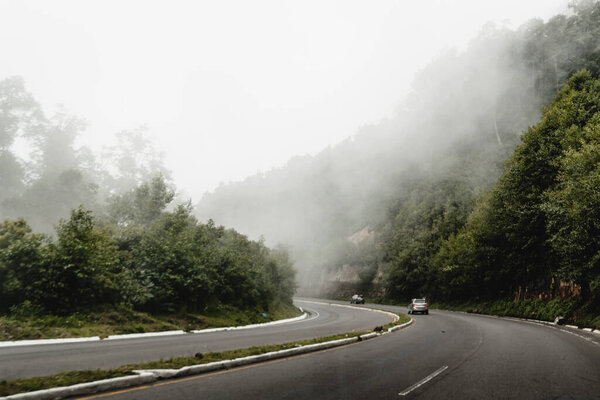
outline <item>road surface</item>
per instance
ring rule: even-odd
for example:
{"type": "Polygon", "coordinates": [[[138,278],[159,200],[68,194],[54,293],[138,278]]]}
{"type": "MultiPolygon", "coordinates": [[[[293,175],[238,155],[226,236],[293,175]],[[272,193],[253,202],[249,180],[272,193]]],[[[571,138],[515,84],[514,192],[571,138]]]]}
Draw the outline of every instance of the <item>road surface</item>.
{"type": "MultiPolygon", "coordinates": [[[[116,400],[147,399],[311,399],[485,399],[600,399],[600,345],[598,340],[586,340],[553,327],[491,317],[431,310],[429,315],[414,315],[415,323],[407,328],[378,338],[320,352],[192,377],[163,381],[153,385],[125,390],[115,394],[110,393],[87,397],[116,400]]],[[[405,312],[404,308],[386,307],[394,311],[405,312]]]]}
{"type": "Polygon", "coordinates": [[[391,322],[391,318],[386,314],[344,307],[332,307],[327,305],[296,301],[297,305],[305,308],[311,313],[306,320],[245,330],[171,336],[61,344],[24,346],[0,348],[0,380],[50,375],[60,372],[89,369],[101,369],[117,367],[126,364],[158,360],[209,352],[244,348],[268,344],[277,344],[354,331],[370,330],[376,326],[391,322]]]}

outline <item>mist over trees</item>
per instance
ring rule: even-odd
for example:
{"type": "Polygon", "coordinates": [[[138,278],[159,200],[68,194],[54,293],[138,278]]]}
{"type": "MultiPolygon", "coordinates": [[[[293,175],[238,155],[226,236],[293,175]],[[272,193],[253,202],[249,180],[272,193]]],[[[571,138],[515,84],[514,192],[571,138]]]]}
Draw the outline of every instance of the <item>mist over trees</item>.
{"type": "Polygon", "coordinates": [[[594,184],[598,171],[597,146],[600,116],[600,82],[585,70],[574,75],[545,111],[540,123],[530,129],[524,134],[522,141],[505,164],[503,173],[492,190],[477,200],[464,225],[451,231],[440,243],[439,250],[424,263],[419,280],[402,279],[399,275],[410,273],[406,263],[396,261],[394,283],[387,289],[401,292],[425,290],[440,299],[486,299],[536,296],[541,293],[550,298],[557,294],[559,281],[575,283],[586,297],[598,298],[600,271],[597,260],[599,231],[594,216],[599,189],[594,184]]]}
{"type": "Polygon", "coordinates": [[[158,176],[164,177],[167,184],[172,186],[169,179],[170,173],[163,164],[161,155],[143,135],[143,129],[122,132],[117,135],[118,141],[117,145],[107,148],[98,156],[88,148],[76,145],[76,141],[86,128],[84,122],[62,110],[51,116],[47,116],[26,88],[22,78],[14,77],[0,81],[0,182],[2,189],[0,193],[0,218],[25,218],[36,231],[52,233],[59,219],[68,216],[71,210],[82,204],[100,214],[108,212],[107,203],[115,203],[114,196],[121,196],[137,186],[158,176]]]}
{"type": "Polygon", "coordinates": [[[117,133],[117,145],[106,148],[99,155],[75,143],[86,127],[83,122],[62,110],[48,117],[26,88],[22,78],[9,78],[0,82],[0,314],[35,316],[44,314],[65,315],[94,312],[120,307],[160,314],[169,313],[202,312],[224,306],[250,311],[257,315],[281,304],[290,305],[296,288],[295,271],[284,249],[268,249],[262,241],[251,241],[245,236],[209,221],[201,224],[193,215],[190,202],[175,201],[176,191],[160,154],[144,136],[144,128],[117,133]]]}
{"type": "Polygon", "coordinates": [[[72,298],[57,295],[67,288],[100,304],[122,303],[159,312],[180,309],[200,309],[208,304],[257,302],[263,299],[290,301],[294,289],[292,261],[298,269],[302,294],[343,295],[359,290],[371,295],[401,300],[419,295],[444,300],[579,296],[598,304],[598,228],[596,224],[598,189],[596,180],[597,80],[600,74],[600,2],[590,0],[571,3],[567,15],[558,15],[547,21],[532,20],[515,30],[487,24],[463,51],[449,50],[416,75],[410,93],[399,104],[396,114],[376,124],[362,127],[354,136],[313,156],[296,156],[283,167],[220,187],[195,205],[173,203],[176,193],[159,152],[144,137],[143,128],[118,133],[118,144],[98,154],[76,143],[86,124],[62,110],[48,117],[18,77],[0,80],[0,219],[0,271],[3,311],[29,300],[49,312],[70,313],[80,305],[72,298]],[[291,251],[271,250],[259,239],[264,235],[269,246],[281,244],[291,251]],[[220,224],[233,227],[242,233],[226,230],[220,224]],[[49,281],[34,282],[36,275],[49,281]]]}
{"type": "Polygon", "coordinates": [[[67,315],[77,312],[99,311],[121,306],[157,313],[203,312],[210,308],[225,305],[236,307],[242,310],[255,309],[267,310],[275,304],[290,304],[295,288],[295,273],[285,251],[268,249],[262,242],[253,242],[237,232],[216,226],[210,221],[206,224],[199,223],[191,214],[191,208],[179,205],[174,211],[162,213],[146,224],[131,224],[124,228],[100,223],[90,211],[80,207],[71,212],[70,218],[61,220],[57,228],[56,241],[46,235],[33,233],[24,219],[0,222],[0,313],[39,315],[43,313],[67,315]]]}
{"type": "MultiPolygon", "coordinates": [[[[488,265],[493,277],[479,276],[484,280],[476,292],[471,291],[478,281],[462,282],[452,276],[452,263],[486,269],[474,260],[472,264],[465,258],[475,242],[457,240],[465,226],[472,226],[497,181],[504,171],[503,163],[519,144],[528,127],[538,123],[542,113],[571,75],[585,68],[592,78],[600,74],[600,3],[593,1],[581,1],[571,5],[567,15],[558,15],[547,21],[533,20],[514,30],[487,25],[463,52],[449,51],[427,66],[414,80],[412,91],[400,105],[397,114],[375,125],[364,127],[351,138],[316,155],[294,158],[284,167],[251,177],[242,182],[224,185],[203,197],[196,207],[200,219],[211,218],[257,238],[262,233],[270,242],[282,242],[289,248],[299,270],[301,293],[332,295],[348,294],[335,283],[352,281],[352,289],[401,300],[420,295],[456,299],[469,293],[502,297],[527,288],[531,297],[550,286],[552,279],[573,279],[578,274],[561,274],[566,266],[542,270],[538,254],[558,245],[564,254],[577,248],[569,237],[593,235],[595,231],[573,232],[566,236],[560,228],[570,212],[549,206],[555,202],[575,208],[575,185],[565,183],[560,195],[544,191],[545,216],[555,213],[550,226],[538,221],[527,229],[541,229],[534,245],[514,248],[513,263],[504,270],[496,262],[488,265]],[[492,292],[484,292],[485,282],[497,282],[492,292]],[[459,254],[460,263],[450,254],[459,254]],[[455,296],[452,290],[462,288],[455,296]]],[[[594,239],[576,254],[591,254],[595,248],[594,239]]],[[[596,189],[590,188],[586,194],[591,202],[596,189]]],[[[465,267],[461,276],[468,277],[469,269],[465,267]]]]}

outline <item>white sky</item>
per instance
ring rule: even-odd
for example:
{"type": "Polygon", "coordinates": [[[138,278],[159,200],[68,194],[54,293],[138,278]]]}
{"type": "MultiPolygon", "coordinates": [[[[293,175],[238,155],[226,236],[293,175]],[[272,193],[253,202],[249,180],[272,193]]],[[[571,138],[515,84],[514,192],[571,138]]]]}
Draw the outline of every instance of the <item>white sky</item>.
{"type": "Polygon", "coordinates": [[[535,16],[545,18],[565,10],[566,0],[443,1],[439,0],[313,1],[308,0],[238,1],[82,1],[18,1],[0,0],[0,80],[16,74],[25,77],[28,88],[50,113],[57,104],[63,104],[69,112],[87,120],[90,125],[82,141],[96,149],[112,141],[115,132],[145,125],[164,155],[179,188],[198,201],[203,192],[214,189],[220,182],[236,181],[258,172],[282,165],[295,154],[313,154],[354,134],[360,126],[378,121],[392,114],[407,90],[414,74],[445,49],[464,46],[489,21],[514,27],[535,16]]]}

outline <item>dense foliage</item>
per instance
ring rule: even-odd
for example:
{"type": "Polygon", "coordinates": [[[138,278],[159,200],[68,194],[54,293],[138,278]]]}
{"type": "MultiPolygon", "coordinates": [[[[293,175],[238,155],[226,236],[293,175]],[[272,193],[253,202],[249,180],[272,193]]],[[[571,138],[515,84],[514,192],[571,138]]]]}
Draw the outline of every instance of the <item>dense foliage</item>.
{"type": "MultiPolygon", "coordinates": [[[[84,312],[122,305],[153,312],[204,311],[211,306],[228,305],[241,309],[252,308],[268,309],[271,304],[279,302],[291,303],[291,297],[295,290],[295,272],[284,250],[269,250],[260,242],[254,242],[234,231],[215,226],[212,222],[201,224],[191,214],[191,208],[181,205],[171,212],[160,212],[151,219],[143,219],[145,224],[130,223],[122,226],[98,221],[89,210],[79,208],[72,211],[69,219],[62,220],[57,228],[56,241],[45,235],[33,233],[24,220],[5,220],[0,226],[0,312],[69,314],[75,312],[84,312]]],[[[136,189],[141,192],[163,187],[164,183],[158,178],[151,184],[145,184],[136,189]]],[[[164,204],[149,201],[148,209],[162,209],[164,204]]],[[[144,217],[150,214],[138,209],[144,217]]]]}
{"type": "MultiPolygon", "coordinates": [[[[465,158],[434,177],[414,185],[396,204],[391,213],[392,219],[381,227],[386,252],[382,258],[387,272],[386,295],[393,298],[407,298],[416,293],[450,301],[566,296],[577,295],[581,289],[585,303],[597,308],[598,267],[594,258],[600,249],[594,216],[599,187],[593,184],[595,169],[593,132],[597,131],[598,105],[596,78],[600,68],[600,5],[596,2],[581,2],[574,6],[575,15],[555,17],[546,23],[534,21],[521,28],[524,35],[513,47],[526,67],[539,72],[534,89],[533,104],[546,104],[558,89],[557,85],[581,67],[589,70],[574,75],[546,109],[540,123],[527,131],[506,164],[497,183],[489,193],[485,186],[468,178],[479,166],[494,165],[484,160],[502,160],[502,151],[483,147],[484,152],[462,152],[465,158]],[[569,290],[560,292],[560,284],[569,285],[569,290]],[[476,161],[483,155],[484,162],[476,161]],[[407,199],[418,197],[416,202],[407,199]]],[[[510,111],[512,106],[501,105],[498,109],[510,111]]]]}
{"type": "Polygon", "coordinates": [[[598,145],[600,138],[600,83],[587,70],[574,75],[546,110],[540,123],[528,131],[506,164],[503,174],[492,191],[477,202],[464,227],[449,235],[437,254],[424,265],[429,267],[423,278],[432,285],[427,292],[440,298],[455,299],[511,297],[515,295],[525,295],[524,290],[537,294],[552,290],[553,281],[573,282],[580,286],[585,298],[598,298],[600,236],[596,217],[600,188],[595,182],[599,171],[598,145]]]}
{"type": "MultiPolygon", "coordinates": [[[[301,157],[291,160],[285,167],[219,188],[215,193],[204,197],[198,205],[198,215],[235,227],[254,236],[263,233],[270,239],[288,244],[300,270],[300,286],[305,293],[325,295],[346,295],[336,283],[352,283],[352,289],[400,300],[420,295],[452,300],[478,296],[497,298],[534,296],[551,289],[552,282],[584,282],[587,290],[595,286],[590,257],[598,247],[592,217],[595,213],[594,175],[587,173],[572,181],[564,174],[593,164],[593,152],[567,156],[570,167],[554,165],[567,162],[555,157],[550,165],[530,165],[501,182],[519,186],[492,201],[489,193],[504,172],[503,164],[520,142],[524,132],[539,121],[542,113],[571,75],[583,69],[596,78],[600,70],[600,4],[596,1],[572,1],[568,15],[558,15],[547,21],[532,20],[515,30],[486,26],[463,52],[449,51],[418,74],[410,93],[397,114],[378,124],[362,128],[355,136],[312,157],[301,157]],[[520,195],[536,206],[518,208],[491,223],[490,217],[504,201],[517,201],[520,195]],[[464,232],[479,225],[492,235],[485,240],[464,232]],[[356,233],[370,231],[366,240],[354,240],[356,233]],[[547,168],[555,168],[557,176],[550,182],[547,168]]],[[[574,152],[563,143],[553,151],[574,152]]]]}
{"type": "MultiPolygon", "coordinates": [[[[300,282],[306,294],[337,295],[335,286],[321,285],[327,281],[350,281],[353,289],[401,300],[419,295],[451,301],[469,299],[490,300],[557,296],[560,284],[569,286],[562,297],[580,294],[588,304],[598,304],[599,214],[596,80],[600,73],[600,2],[583,0],[571,3],[569,15],[558,15],[547,21],[532,20],[516,30],[486,26],[463,52],[448,51],[417,75],[410,94],[391,118],[360,130],[355,136],[312,157],[297,157],[281,168],[221,187],[198,202],[196,214],[203,221],[209,218],[256,238],[263,234],[272,242],[285,244],[300,271],[300,282]]],[[[174,195],[159,157],[137,131],[121,134],[121,146],[110,149],[103,161],[72,145],[82,123],[63,114],[46,117],[18,79],[0,81],[0,214],[13,220],[2,225],[0,281],[4,309],[30,298],[43,307],[71,309],[70,299],[56,300],[57,287],[38,285],[31,278],[43,270],[79,285],[83,295],[106,302],[123,302],[150,309],[200,308],[211,302],[250,302],[262,296],[290,296],[293,285],[286,255],[211,224],[199,224],[186,206],[165,212],[174,195]],[[85,221],[62,222],[54,239],[31,232],[21,215],[38,230],[48,233],[54,221],[82,203],[99,216],[88,233],[85,221]],[[28,140],[35,149],[26,160],[13,151],[15,140],[28,140]],[[80,275],[62,267],[73,264],[83,267],[88,277],[79,282],[80,275]],[[103,265],[102,277],[94,277],[97,263],[103,265]]]]}

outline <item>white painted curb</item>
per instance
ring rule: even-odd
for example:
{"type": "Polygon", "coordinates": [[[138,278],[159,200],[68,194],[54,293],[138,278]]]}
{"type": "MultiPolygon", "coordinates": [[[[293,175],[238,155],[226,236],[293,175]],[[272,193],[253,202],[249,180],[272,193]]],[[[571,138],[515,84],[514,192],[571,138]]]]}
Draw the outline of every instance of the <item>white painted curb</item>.
{"type": "Polygon", "coordinates": [[[182,330],[175,330],[173,331],[152,332],[144,333],[123,334],[115,335],[110,335],[102,340],[109,340],[130,339],[134,338],[155,337],[166,336],[183,335],[187,333],[182,330]]]}
{"type": "Polygon", "coordinates": [[[278,320],[264,323],[245,325],[232,327],[228,327],[212,328],[200,330],[192,330],[191,333],[197,334],[218,332],[225,331],[240,330],[258,328],[262,327],[282,324],[287,323],[291,323],[303,320],[307,318],[308,314],[300,308],[303,314],[297,317],[282,320],[278,320]]]}
{"type": "MultiPolygon", "coordinates": [[[[358,307],[349,305],[333,303],[320,302],[305,300],[300,301],[317,304],[326,304],[332,306],[344,307],[357,309],[361,310],[365,310],[382,313],[387,315],[392,316],[395,322],[399,320],[399,315],[392,312],[374,308],[366,307],[358,307]]],[[[411,320],[403,324],[388,328],[388,332],[393,332],[397,330],[401,329],[413,323],[414,319],[411,318],[411,320]]],[[[378,333],[373,333],[376,335],[378,333]]]]}
{"type": "MultiPolygon", "coordinates": [[[[181,335],[189,334],[182,330],[169,331],[155,332],[112,335],[102,339],[98,336],[91,337],[75,338],[42,339],[34,340],[0,341],[0,348],[9,347],[40,345],[68,344],[73,343],[89,342],[105,340],[113,340],[141,338],[181,335]]],[[[274,321],[263,323],[241,326],[229,327],[213,328],[201,330],[194,330],[189,333],[196,334],[217,332],[235,330],[251,329],[287,323],[293,323],[307,318],[308,314],[301,309],[302,315],[297,317],[274,321]]]]}
{"type": "Polygon", "coordinates": [[[363,310],[377,312],[385,314],[390,316],[394,319],[394,323],[395,322],[399,320],[399,316],[395,313],[379,309],[367,307],[360,307],[344,304],[331,303],[314,301],[306,300],[298,300],[298,301],[315,304],[321,304],[340,307],[351,308],[359,310],[363,310]]]}
{"type": "Polygon", "coordinates": [[[403,329],[404,327],[408,326],[413,323],[414,319],[411,318],[411,320],[403,324],[399,325],[389,328],[388,327],[388,332],[393,332],[397,330],[403,329]]]}
{"type": "Polygon", "coordinates": [[[409,325],[415,320],[411,319],[409,322],[392,328],[380,334],[375,332],[358,336],[291,348],[267,353],[228,360],[182,367],[178,369],[135,370],[136,376],[131,376],[115,378],[63,387],[13,395],[5,397],[0,397],[0,400],[32,400],[61,399],[69,397],[89,394],[145,384],[161,379],[186,376],[233,368],[250,364],[299,355],[345,345],[374,338],[388,333],[409,325]]]}
{"type": "Polygon", "coordinates": [[[73,338],[42,339],[34,340],[5,341],[0,341],[0,348],[4,347],[23,346],[35,345],[46,344],[57,344],[74,343],[95,341],[99,341],[101,337],[95,336],[96,337],[73,338]]]}
{"type": "Polygon", "coordinates": [[[600,334],[600,330],[593,330],[590,328],[580,328],[575,325],[560,325],[553,322],[533,319],[522,318],[502,316],[494,315],[490,314],[468,313],[461,311],[446,310],[440,309],[440,310],[448,312],[468,314],[491,318],[497,318],[519,322],[534,324],[545,327],[558,329],[563,332],[574,335],[596,345],[600,346],[600,342],[594,341],[593,336],[589,337],[581,334],[581,332],[600,334]]]}
{"type": "MultiPolygon", "coordinates": [[[[388,331],[380,333],[374,332],[355,337],[341,339],[297,347],[251,356],[228,360],[182,367],[178,369],[135,370],[136,376],[119,377],[69,386],[18,394],[0,398],[0,400],[42,400],[51,399],[56,400],[74,396],[78,396],[150,383],[160,379],[193,375],[214,371],[233,368],[245,365],[303,354],[345,345],[377,337],[397,330],[412,324],[415,320],[411,318],[408,322],[388,329],[388,331]]],[[[386,311],[362,307],[339,305],[336,306],[349,307],[365,310],[381,312],[395,316],[395,322],[399,319],[398,315],[386,311]]]]}
{"type": "Polygon", "coordinates": [[[153,374],[144,372],[137,375],[114,378],[62,387],[55,388],[26,393],[17,394],[5,397],[0,397],[0,400],[34,400],[61,399],[74,396],[78,396],[87,394],[145,384],[153,382],[159,379],[153,374]]]}

